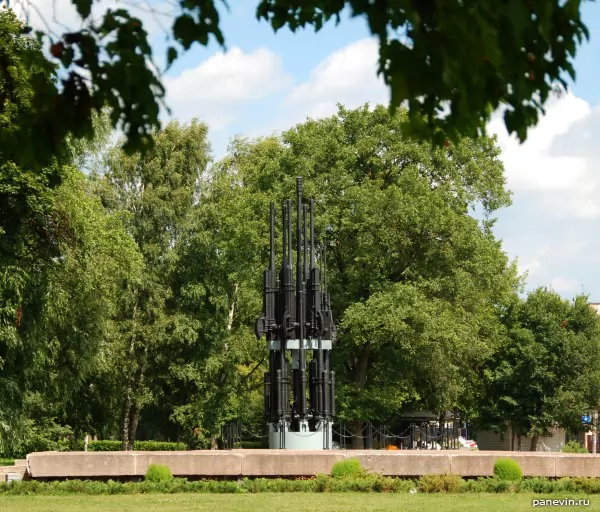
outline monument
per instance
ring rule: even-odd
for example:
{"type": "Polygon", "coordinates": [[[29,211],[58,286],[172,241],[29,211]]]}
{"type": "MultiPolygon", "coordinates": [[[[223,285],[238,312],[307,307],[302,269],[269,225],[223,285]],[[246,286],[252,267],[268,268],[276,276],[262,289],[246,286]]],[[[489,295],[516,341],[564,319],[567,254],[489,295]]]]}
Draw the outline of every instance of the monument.
{"type": "Polygon", "coordinates": [[[269,435],[269,449],[305,449],[316,450],[332,448],[332,421],[335,414],[335,372],[330,370],[330,355],[336,332],[326,285],[326,245],[315,243],[314,212],[314,200],[310,200],[309,205],[303,204],[302,189],[302,177],[297,177],[296,247],[295,286],[294,281],[292,231],[292,200],[284,200],[282,206],[282,246],[281,269],[277,277],[275,246],[275,205],[270,202],[270,253],[269,268],[264,272],[263,315],[256,321],[255,332],[258,339],[265,335],[269,352],[269,371],[264,373],[264,406],[269,435]]]}

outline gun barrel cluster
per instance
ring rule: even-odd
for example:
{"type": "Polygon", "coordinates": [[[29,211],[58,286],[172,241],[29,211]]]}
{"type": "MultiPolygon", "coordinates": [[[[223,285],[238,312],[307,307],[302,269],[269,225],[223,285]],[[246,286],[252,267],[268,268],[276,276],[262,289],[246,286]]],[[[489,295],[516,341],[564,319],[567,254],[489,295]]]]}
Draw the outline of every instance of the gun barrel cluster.
{"type": "Polygon", "coordinates": [[[325,281],[326,271],[325,244],[315,244],[314,201],[303,204],[302,178],[297,177],[296,239],[296,265],[293,269],[292,221],[293,214],[291,200],[284,200],[282,204],[281,233],[282,246],[281,267],[278,276],[276,271],[275,224],[275,203],[270,203],[270,248],[269,267],[264,273],[263,313],[256,323],[256,337],[266,336],[269,353],[269,371],[264,374],[264,410],[267,422],[271,424],[283,425],[291,431],[300,431],[301,426],[308,426],[310,431],[317,429],[322,422],[330,422],[335,414],[335,373],[330,370],[330,352],[335,336],[335,328],[325,281]],[[294,269],[296,274],[295,284],[293,277],[294,269]],[[307,351],[310,359],[307,365],[307,351]]]}

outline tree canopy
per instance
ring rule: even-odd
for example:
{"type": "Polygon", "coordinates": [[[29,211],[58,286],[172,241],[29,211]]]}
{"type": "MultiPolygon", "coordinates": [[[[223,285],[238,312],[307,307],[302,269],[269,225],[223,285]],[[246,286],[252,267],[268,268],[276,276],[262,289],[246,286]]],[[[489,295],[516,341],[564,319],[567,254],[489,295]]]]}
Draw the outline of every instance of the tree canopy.
{"type": "MultiPolygon", "coordinates": [[[[331,2],[280,0],[259,0],[256,7],[256,17],[269,23],[275,31],[285,27],[293,31],[306,27],[318,30],[334,18],[338,24],[345,10],[352,16],[364,18],[372,35],[379,40],[379,73],[389,87],[392,109],[407,103],[409,115],[405,129],[440,144],[447,139],[482,135],[492,112],[500,106],[506,106],[504,117],[507,130],[525,141],[528,128],[535,125],[554,87],[565,90],[567,77],[576,78],[572,63],[578,45],[590,35],[581,19],[582,0],[513,0],[502,2],[491,0],[388,1],[340,0],[331,2]]],[[[48,108],[58,115],[53,134],[59,140],[64,133],[92,136],[91,112],[107,106],[114,126],[120,126],[127,137],[126,148],[141,149],[150,145],[152,131],[159,126],[159,105],[166,97],[159,72],[152,63],[152,50],[142,23],[125,8],[110,9],[98,18],[92,16],[92,0],[72,0],[84,22],[80,30],[62,34],[59,39],[45,38],[54,62],[59,66],[62,86],[54,102],[48,101],[46,111],[32,112],[44,118],[48,108]]],[[[168,33],[167,61],[169,65],[194,44],[206,45],[213,39],[225,49],[227,39],[221,30],[219,7],[228,6],[224,0],[187,0],[179,4],[168,33]]],[[[33,89],[44,98],[47,84],[32,83],[33,89]]],[[[2,71],[5,81],[11,74],[5,66],[2,71]]]]}
{"type": "Polygon", "coordinates": [[[484,399],[479,410],[480,424],[502,431],[511,426],[515,435],[532,437],[531,450],[535,451],[537,439],[549,433],[554,426],[559,425],[575,432],[581,428],[581,414],[598,407],[600,398],[600,317],[588,304],[586,296],[580,295],[571,302],[560,297],[556,292],[539,287],[524,299],[513,298],[506,306],[502,314],[502,321],[507,333],[502,345],[486,365],[482,375],[485,386],[483,393],[484,399]]]}
{"type": "MultiPolygon", "coordinates": [[[[338,379],[339,416],[347,420],[388,420],[404,407],[423,407],[438,412],[472,405],[470,387],[477,376],[475,370],[498,345],[500,328],[494,305],[512,295],[518,284],[515,267],[508,260],[491,231],[493,211],[511,202],[504,185],[503,167],[492,139],[463,139],[451,148],[432,151],[428,144],[403,136],[400,129],[409,113],[402,109],[392,116],[383,105],[371,110],[365,107],[354,110],[340,109],[336,116],[300,124],[276,138],[248,141],[239,139],[232,144],[228,156],[216,165],[199,207],[215,211],[209,232],[195,232],[196,240],[216,240],[210,231],[218,233],[218,252],[209,252],[229,270],[222,276],[249,306],[237,305],[243,312],[252,304],[259,310],[260,270],[267,263],[268,200],[280,201],[293,190],[296,175],[305,176],[304,194],[317,200],[317,236],[328,243],[328,279],[334,312],[342,327],[333,353],[338,379]],[[468,213],[477,204],[487,213],[479,222],[468,213]]],[[[213,264],[202,263],[205,269],[213,264]]]]}

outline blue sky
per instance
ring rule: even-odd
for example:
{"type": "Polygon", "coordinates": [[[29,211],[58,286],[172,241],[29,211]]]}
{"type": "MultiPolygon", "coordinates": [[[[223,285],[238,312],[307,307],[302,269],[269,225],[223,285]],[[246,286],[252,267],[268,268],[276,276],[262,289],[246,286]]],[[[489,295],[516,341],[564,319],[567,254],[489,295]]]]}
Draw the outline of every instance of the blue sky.
{"type": "MultiPolygon", "coordinates": [[[[186,121],[196,116],[209,123],[211,144],[216,157],[223,156],[231,137],[240,134],[252,137],[267,135],[292,126],[306,118],[332,115],[338,101],[351,109],[365,103],[386,103],[389,97],[387,89],[376,75],[377,43],[370,38],[365,20],[344,16],[339,27],[332,21],[317,33],[310,29],[292,33],[285,28],[275,34],[266,22],[258,22],[254,15],[255,0],[229,0],[230,12],[222,11],[221,26],[226,38],[226,54],[214,41],[207,47],[195,47],[177,61],[164,78],[174,118],[186,121]]],[[[549,104],[547,115],[530,134],[527,142],[521,146],[508,136],[497,118],[490,125],[490,130],[498,134],[509,188],[513,191],[513,206],[499,212],[495,231],[511,259],[518,258],[521,271],[528,272],[527,289],[542,285],[551,286],[567,298],[583,291],[590,294],[590,300],[600,302],[600,239],[596,235],[600,226],[600,141],[600,69],[596,59],[600,52],[600,4],[586,1],[583,11],[584,20],[591,33],[591,41],[580,48],[575,63],[577,79],[569,94],[549,104]]],[[[33,0],[48,21],[55,16],[64,23],[77,25],[69,0],[33,0]]],[[[164,66],[165,34],[153,17],[142,10],[138,13],[151,33],[157,63],[164,66]]],[[[94,4],[97,11],[117,4],[119,0],[102,0],[94,4]]],[[[159,10],[169,9],[165,0],[149,0],[159,10]]],[[[31,23],[40,23],[32,12],[31,23]]],[[[168,19],[157,16],[168,27],[168,19]]]]}

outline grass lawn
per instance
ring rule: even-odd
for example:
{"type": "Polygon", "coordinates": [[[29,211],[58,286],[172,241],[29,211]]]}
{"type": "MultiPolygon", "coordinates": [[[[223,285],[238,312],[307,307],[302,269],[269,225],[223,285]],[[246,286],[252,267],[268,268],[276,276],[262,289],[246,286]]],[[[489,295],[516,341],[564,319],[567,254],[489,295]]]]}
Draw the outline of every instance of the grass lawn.
{"type": "MultiPolygon", "coordinates": [[[[85,496],[81,495],[61,496],[0,496],[0,512],[70,512],[74,511],[135,512],[224,511],[236,512],[241,511],[282,512],[302,508],[313,512],[336,511],[361,512],[365,511],[416,512],[426,511],[445,512],[499,512],[532,510],[532,499],[589,499],[590,506],[582,510],[600,510],[600,496],[575,496],[528,494],[393,494],[341,493],[337,494],[294,493],[264,494],[189,494],[114,496],[85,496]]],[[[561,506],[561,510],[581,508],[561,506]]]]}
{"type": "Polygon", "coordinates": [[[14,459],[12,459],[0,458],[0,466],[9,466],[14,465],[14,459]]]}

